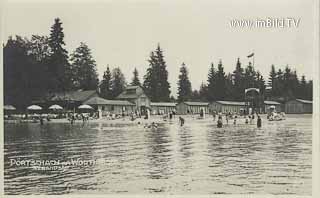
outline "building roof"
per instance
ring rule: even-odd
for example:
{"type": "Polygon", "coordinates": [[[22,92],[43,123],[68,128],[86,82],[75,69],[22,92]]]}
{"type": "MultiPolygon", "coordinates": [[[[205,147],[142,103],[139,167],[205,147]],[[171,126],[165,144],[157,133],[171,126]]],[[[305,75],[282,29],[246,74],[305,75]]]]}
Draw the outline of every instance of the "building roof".
{"type": "Polygon", "coordinates": [[[267,105],[280,105],[280,103],[275,101],[264,101],[264,104],[267,105]]]}
{"type": "Polygon", "coordinates": [[[92,96],[97,93],[96,90],[89,90],[85,91],[76,91],[62,92],[50,94],[50,97],[49,95],[48,100],[53,101],[58,101],[67,100],[78,101],[82,102],[88,99],[92,96]]]}
{"type": "Polygon", "coordinates": [[[121,94],[116,97],[118,99],[134,99],[140,97],[140,96],[145,94],[143,92],[141,93],[136,93],[128,92],[129,90],[132,91],[130,90],[135,90],[140,87],[141,89],[142,87],[140,86],[128,86],[121,94]]]}
{"type": "Polygon", "coordinates": [[[296,99],[296,101],[298,101],[302,103],[311,104],[313,103],[313,101],[300,99],[296,99]]]}
{"type": "Polygon", "coordinates": [[[127,85],[126,90],[135,89],[139,88],[141,86],[128,86],[127,85]]]}
{"type": "Polygon", "coordinates": [[[93,105],[111,105],[128,106],[135,106],[135,104],[129,102],[124,100],[107,100],[103,98],[99,97],[93,97],[88,100],[84,102],[84,104],[93,105]]]}
{"type": "Polygon", "coordinates": [[[210,104],[206,102],[182,102],[190,106],[207,106],[210,104]]]}
{"type": "Polygon", "coordinates": [[[156,106],[171,107],[176,107],[176,103],[172,102],[153,102],[149,105],[152,106],[156,106]]]}
{"type": "Polygon", "coordinates": [[[129,94],[125,92],[122,93],[118,96],[115,98],[120,99],[134,99],[139,97],[139,96],[143,95],[143,93],[139,94],[133,93],[135,94],[129,94]]]}
{"type": "Polygon", "coordinates": [[[214,101],[216,102],[223,105],[228,105],[241,106],[245,106],[245,102],[231,101],[214,101]]]}

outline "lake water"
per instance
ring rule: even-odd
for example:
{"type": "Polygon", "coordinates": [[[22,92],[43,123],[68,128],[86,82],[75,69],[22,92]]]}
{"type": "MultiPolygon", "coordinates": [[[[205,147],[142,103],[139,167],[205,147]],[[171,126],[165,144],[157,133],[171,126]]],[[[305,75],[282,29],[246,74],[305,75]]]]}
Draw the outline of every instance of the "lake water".
{"type": "Polygon", "coordinates": [[[285,121],[268,122],[263,116],[263,125],[261,129],[257,129],[255,125],[245,125],[243,120],[239,120],[236,127],[230,124],[219,130],[211,119],[197,120],[190,117],[186,118],[186,123],[182,128],[178,124],[177,119],[170,123],[161,124],[155,129],[146,129],[141,125],[129,122],[125,124],[92,123],[71,125],[67,123],[52,123],[41,126],[37,124],[4,124],[5,133],[4,158],[5,163],[4,178],[5,194],[113,194],[117,193],[128,194],[222,194],[286,194],[311,195],[312,173],[312,115],[288,115],[285,121]],[[48,167],[53,170],[38,170],[31,166],[11,163],[15,160],[20,162],[24,160],[59,160],[61,166],[54,170],[52,165],[48,167]],[[83,163],[87,160],[96,161],[90,164],[74,164],[78,158],[83,163]]]}

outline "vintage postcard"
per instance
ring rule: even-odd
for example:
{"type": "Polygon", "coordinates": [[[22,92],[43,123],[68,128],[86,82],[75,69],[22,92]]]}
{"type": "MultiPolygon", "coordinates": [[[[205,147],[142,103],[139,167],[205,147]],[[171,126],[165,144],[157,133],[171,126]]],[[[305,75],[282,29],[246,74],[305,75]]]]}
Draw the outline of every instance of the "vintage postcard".
{"type": "Polygon", "coordinates": [[[23,197],[28,195],[45,197],[51,195],[67,197],[245,197],[319,197],[319,21],[319,2],[315,0],[226,0],[149,0],[88,0],[74,1],[4,0],[1,4],[1,34],[3,99],[1,164],[2,170],[2,195],[23,197]]]}

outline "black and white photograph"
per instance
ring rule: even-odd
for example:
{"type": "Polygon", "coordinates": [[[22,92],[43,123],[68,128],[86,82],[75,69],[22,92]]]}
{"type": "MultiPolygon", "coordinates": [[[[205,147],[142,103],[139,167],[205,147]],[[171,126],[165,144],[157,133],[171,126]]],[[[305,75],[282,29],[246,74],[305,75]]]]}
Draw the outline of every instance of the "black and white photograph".
{"type": "Polygon", "coordinates": [[[215,197],[234,196],[317,197],[319,181],[319,71],[319,2],[315,0],[184,0],[80,0],[44,0],[4,0],[1,5],[2,19],[1,25],[3,102],[2,167],[3,196],[17,195],[98,196],[134,196],[138,197],[205,196],[215,197]]]}

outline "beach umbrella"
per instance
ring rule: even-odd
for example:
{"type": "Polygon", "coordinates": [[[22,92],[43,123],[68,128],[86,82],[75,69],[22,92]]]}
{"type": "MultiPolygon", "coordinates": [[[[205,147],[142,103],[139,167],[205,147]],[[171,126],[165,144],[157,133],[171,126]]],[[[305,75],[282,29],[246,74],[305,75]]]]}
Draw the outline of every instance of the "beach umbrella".
{"type": "Polygon", "coordinates": [[[12,111],[17,109],[13,106],[11,105],[4,105],[3,109],[4,107],[4,110],[12,110],[12,111]]]}
{"type": "Polygon", "coordinates": [[[26,108],[29,110],[42,110],[42,107],[41,107],[37,105],[32,105],[26,108]]]}
{"type": "Polygon", "coordinates": [[[64,108],[59,105],[55,105],[57,104],[50,106],[49,109],[56,110],[61,110],[64,108]]]}
{"type": "Polygon", "coordinates": [[[83,104],[85,105],[81,105],[77,108],[80,109],[92,109],[94,108],[89,105],[83,104]]]}

